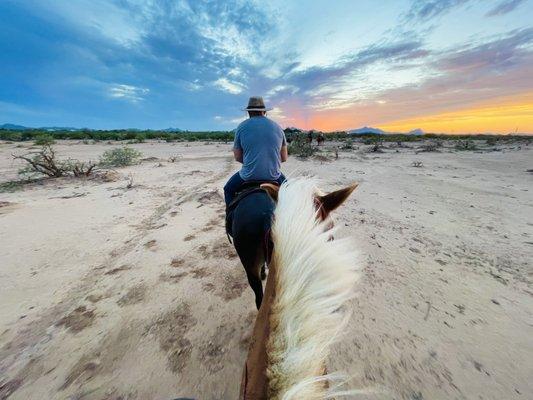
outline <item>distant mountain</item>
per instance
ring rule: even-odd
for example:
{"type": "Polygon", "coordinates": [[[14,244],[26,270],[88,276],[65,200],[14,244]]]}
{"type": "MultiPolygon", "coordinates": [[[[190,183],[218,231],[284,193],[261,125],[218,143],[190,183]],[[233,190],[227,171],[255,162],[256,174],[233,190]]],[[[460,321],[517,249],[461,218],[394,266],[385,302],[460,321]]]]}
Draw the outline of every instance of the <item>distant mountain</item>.
{"type": "Polygon", "coordinates": [[[0,129],[9,130],[29,130],[36,129],[48,131],[76,131],[81,130],[81,129],[70,127],[44,127],[34,128],[18,125],[6,123],[7,124],[0,125],[0,129]]]}
{"type": "MultiPolygon", "coordinates": [[[[31,130],[35,129],[52,132],[57,131],[91,131],[94,129],[85,128],[63,127],[43,127],[35,128],[7,123],[0,126],[0,130],[21,130],[19,131],[27,130],[31,130]]],[[[174,132],[183,132],[183,130],[176,128],[169,127],[165,129],[159,130],[155,131],[174,132]]],[[[141,129],[134,128],[124,129],[130,131],[141,131],[141,129]]]]}
{"type": "Polygon", "coordinates": [[[407,133],[410,135],[415,135],[417,136],[424,135],[424,131],[422,129],[418,128],[413,130],[412,130],[407,133]]]}
{"type": "Polygon", "coordinates": [[[20,125],[11,124],[7,123],[6,124],[0,125],[0,129],[9,130],[24,130],[31,129],[20,125]]]}
{"type": "Polygon", "coordinates": [[[356,135],[361,134],[373,134],[382,135],[388,133],[378,128],[366,127],[365,125],[365,127],[357,129],[355,129],[347,131],[348,134],[356,135]]]}

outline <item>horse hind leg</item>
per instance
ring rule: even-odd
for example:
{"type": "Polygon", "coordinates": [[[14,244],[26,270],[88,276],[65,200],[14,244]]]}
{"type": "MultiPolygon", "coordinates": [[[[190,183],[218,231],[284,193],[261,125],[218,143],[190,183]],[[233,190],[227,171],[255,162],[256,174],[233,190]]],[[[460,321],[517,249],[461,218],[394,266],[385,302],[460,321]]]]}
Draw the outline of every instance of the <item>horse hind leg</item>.
{"type": "Polygon", "coordinates": [[[259,310],[261,304],[263,295],[263,291],[261,279],[261,265],[265,263],[262,260],[261,254],[258,254],[258,249],[254,246],[250,246],[250,243],[243,241],[240,237],[236,237],[234,244],[242,264],[245,270],[249,284],[254,292],[256,305],[259,310]]]}
{"type": "Polygon", "coordinates": [[[246,270],[248,281],[255,295],[255,301],[257,309],[259,309],[261,305],[263,296],[263,291],[262,282],[260,276],[256,273],[246,270]]]}

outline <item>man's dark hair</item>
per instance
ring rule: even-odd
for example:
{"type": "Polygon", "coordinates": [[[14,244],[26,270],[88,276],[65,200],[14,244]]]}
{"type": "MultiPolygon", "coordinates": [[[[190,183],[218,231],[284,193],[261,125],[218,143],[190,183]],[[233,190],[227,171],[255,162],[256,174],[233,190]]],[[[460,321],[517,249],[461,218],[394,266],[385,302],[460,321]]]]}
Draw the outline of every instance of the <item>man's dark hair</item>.
{"type": "Polygon", "coordinates": [[[266,112],[264,111],[248,111],[249,117],[261,116],[266,115],[266,112]]]}

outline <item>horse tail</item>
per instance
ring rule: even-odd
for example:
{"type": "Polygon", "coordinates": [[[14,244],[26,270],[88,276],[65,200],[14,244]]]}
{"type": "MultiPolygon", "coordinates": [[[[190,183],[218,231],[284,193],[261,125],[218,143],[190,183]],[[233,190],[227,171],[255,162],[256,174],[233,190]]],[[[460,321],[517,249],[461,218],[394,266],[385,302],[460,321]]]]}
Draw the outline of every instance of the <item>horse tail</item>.
{"type": "Polygon", "coordinates": [[[326,374],[325,365],[331,344],[335,341],[347,320],[347,313],[344,305],[354,294],[354,285],[358,276],[354,265],[357,258],[348,239],[330,240],[332,232],[327,230],[325,223],[318,221],[314,197],[318,193],[313,179],[292,179],[283,184],[280,190],[272,228],[274,247],[272,262],[275,269],[275,297],[270,318],[271,333],[267,346],[268,360],[269,398],[282,400],[299,399],[323,399],[342,394],[337,390],[339,374],[326,374]]]}

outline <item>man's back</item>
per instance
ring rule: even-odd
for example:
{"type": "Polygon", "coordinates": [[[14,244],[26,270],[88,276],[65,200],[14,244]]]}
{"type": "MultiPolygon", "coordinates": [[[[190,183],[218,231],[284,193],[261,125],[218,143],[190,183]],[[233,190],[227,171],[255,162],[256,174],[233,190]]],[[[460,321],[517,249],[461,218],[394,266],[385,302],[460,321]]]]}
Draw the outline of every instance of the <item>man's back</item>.
{"type": "Polygon", "coordinates": [[[280,176],[281,158],[280,151],[282,146],[286,145],[285,134],[278,124],[264,116],[254,116],[244,121],[238,126],[235,137],[234,148],[243,150],[243,165],[239,173],[242,179],[247,181],[252,180],[277,180],[280,176]]]}

